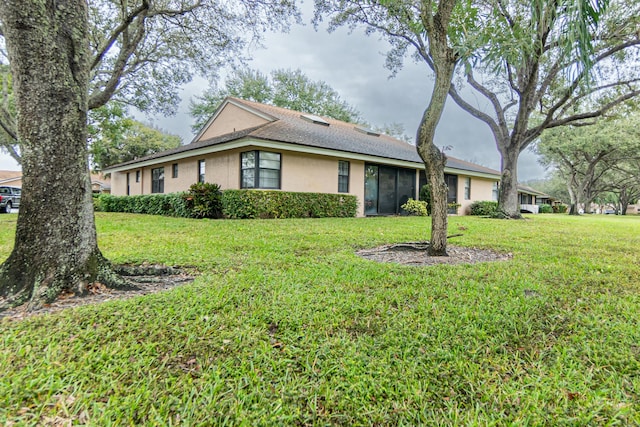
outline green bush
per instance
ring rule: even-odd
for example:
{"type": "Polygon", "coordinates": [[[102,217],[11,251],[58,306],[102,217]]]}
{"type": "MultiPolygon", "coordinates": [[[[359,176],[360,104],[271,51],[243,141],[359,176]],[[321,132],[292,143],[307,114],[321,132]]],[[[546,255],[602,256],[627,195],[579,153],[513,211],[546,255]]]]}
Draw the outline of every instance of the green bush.
{"type": "Polygon", "coordinates": [[[554,213],[566,213],[567,211],[567,206],[565,205],[554,205],[552,208],[554,213]]]}
{"type": "Polygon", "coordinates": [[[542,204],[539,208],[539,213],[553,213],[553,209],[551,205],[546,204],[542,204]]]}
{"type": "Polygon", "coordinates": [[[188,208],[187,203],[183,196],[184,193],[172,193],[168,194],[135,195],[133,196],[115,196],[108,194],[102,194],[97,197],[94,206],[97,211],[110,212],[120,212],[183,217],[192,217],[191,210],[188,208]]]}
{"type": "Polygon", "coordinates": [[[430,188],[428,184],[424,184],[420,189],[419,194],[419,201],[421,201],[426,202],[428,206],[429,205],[431,204],[431,195],[430,188]]]}
{"type": "Polygon", "coordinates": [[[355,217],[357,212],[357,199],[354,195],[251,190],[226,190],[221,192],[216,184],[195,184],[189,192],[162,194],[127,196],[115,196],[103,194],[97,198],[94,205],[96,210],[107,212],[120,212],[170,216],[190,218],[215,218],[224,217],[237,219],[244,218],[286,218],[327,217],[355,217]]]}
{"type": "Polygon", "coordinates": [[[223,213],[225,217],[234,219],[249,218],[286,218],[325,217],[354,217],[357,212],[357,198],[351,195],[316,193],[310,193],[256,190],[224,190],[222,197],[223,213]]]}
{"type": "Polygon", "coordinates": [[[428,214],[427,206],[427,202],[423,201],[419,201],[409,198],[407,202],[400,207],[409,213],[409,214],[419,216],[427,216],[428,214]]]}
{"type": "Polygon", "coordinates": [[[470,208],[470,215],[483,216],[490,216],[495,215],[498,209],[498,202],[494,201],[476,201],[471,204],[469,210],[470,208]]]}
{"type": "Polygon", "coordinates": [[[187,209],[191,212],[191,216],[195,218],[220,218],[222,215],[222,193],[218,184],[210,183],[196,183],[191,186],[188,193],[182,195],[186,202],[187,209]]]}

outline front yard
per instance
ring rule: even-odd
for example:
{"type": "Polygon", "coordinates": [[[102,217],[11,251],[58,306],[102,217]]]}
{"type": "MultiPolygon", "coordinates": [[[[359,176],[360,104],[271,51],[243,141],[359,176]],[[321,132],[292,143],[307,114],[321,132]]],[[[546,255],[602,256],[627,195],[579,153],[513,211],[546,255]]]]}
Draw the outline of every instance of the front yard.
{"type": "MultiPolygon", "coordinates": [[[[505,425],[639,425],[640,418],[640,217],[536,215],[523,222],[466,217],[450,217],[450,234],[464,234],[450,240],[450,244],[489,249],[513,254],[510,260],[472,265],[417,267],[378,263],[357,257],[354,251],[384,244],[428,239],[429,219],[414,217],[282,220],[195,220],[112,213],[96,215],[101,249],[115,263],[158,263],[187,267],[201,273],[193,283],[165,292],[19,320],[0,319],[0,423],[8,425],[223,425],[505,425]]],[[[10,255],[16,216],[0,217],[0,259],[10,255]]]]}

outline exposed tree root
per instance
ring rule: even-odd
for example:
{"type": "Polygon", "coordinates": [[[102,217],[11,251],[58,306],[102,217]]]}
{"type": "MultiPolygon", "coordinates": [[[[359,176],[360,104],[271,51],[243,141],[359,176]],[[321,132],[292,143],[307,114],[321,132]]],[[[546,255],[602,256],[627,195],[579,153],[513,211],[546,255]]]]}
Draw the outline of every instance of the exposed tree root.
{"type": "MultiPolygon", "coordinates": [[[[120,299],[124,299],[164,291],[192,282],[195,276],[175,267],[143,264],[139,266],[127,265],[117,265],[112,268],[119,276],[123,280],[122,276],[126,276],[126,286],[108,286],[101,282],[94,282],[87,285],[85,294],[79,294],[69,291],[63,292],[52,302],[43,304],[37,308],[31,307],[26,303],[16,306],[9,306],[5,304],[4,310],[0,308],[0,319],[18,320],[35,315],[53,313],[68,308],[120,299]]],[[[0,305],[7,302],[0,298],[0,305]]]]}

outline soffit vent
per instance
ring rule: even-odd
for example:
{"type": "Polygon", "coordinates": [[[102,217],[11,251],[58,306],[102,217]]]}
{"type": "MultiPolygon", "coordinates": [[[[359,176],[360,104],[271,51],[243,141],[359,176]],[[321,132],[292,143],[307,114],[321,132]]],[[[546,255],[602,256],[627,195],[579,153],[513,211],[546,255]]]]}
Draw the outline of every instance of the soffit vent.
{"type": "Polygon", "coordinates": [[[354,129],[359,132],[364,134],[378,137],[381,135],[380,133],[368,128],[361,127],[356,126],[354,129]]]}
{"type": "Polygon", "coordinates": [[[312,123],[321,125],[325,126],[329,126],[330,125],[327,121],[322,118],[318,116],[306,114],[303,114],[299,116],[304,120],[312,123]]]}

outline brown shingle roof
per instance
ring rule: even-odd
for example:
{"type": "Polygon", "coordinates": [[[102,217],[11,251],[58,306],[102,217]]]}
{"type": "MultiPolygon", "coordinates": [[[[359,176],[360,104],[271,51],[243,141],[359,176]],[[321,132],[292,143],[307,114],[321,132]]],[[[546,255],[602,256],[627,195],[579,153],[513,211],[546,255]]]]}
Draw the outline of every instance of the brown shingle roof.
{"type": "MultiPolygon", "coordinates": [[[[329,126],[316,124],[302,118],[303,113],[269,105],[233,98],[228,99],[232,101],[260,111],[279,119],[259,127],[250,133],[250,136],[263,139],[317,147],[368,155],[391,159],[422,163],[415,146],[383,134],[376,136],[365,133],[356,129],[358,125],[323,117],[329,126]]],[[[447,167],[481,173],[501,175],[499,171],[478,165],[449,156],[447,156],[447,167]]]]}
{"type": "MultiPolygon", "coordinates": [[[[388,159],[422,163],[415,146],[383,134],[373,135],[358,129],[359,125],[322,117],[330,125],[317,124],[303,118],[304,113],[270,105],[228,97],[218,110],[219,112],[227,101],[250,111],[252,110],[273,118],[270,122],[259,126],[231,133],[205,140],[196,141],[180,147],[114,166],[119,167],[206,147],[213,146],[247,138],[288,143],[298,145],[372,156],[388,159]]],[[[448,156],[447,167],[457,169],[492,175],[501,175],[498,171],[448,156]]]]}

